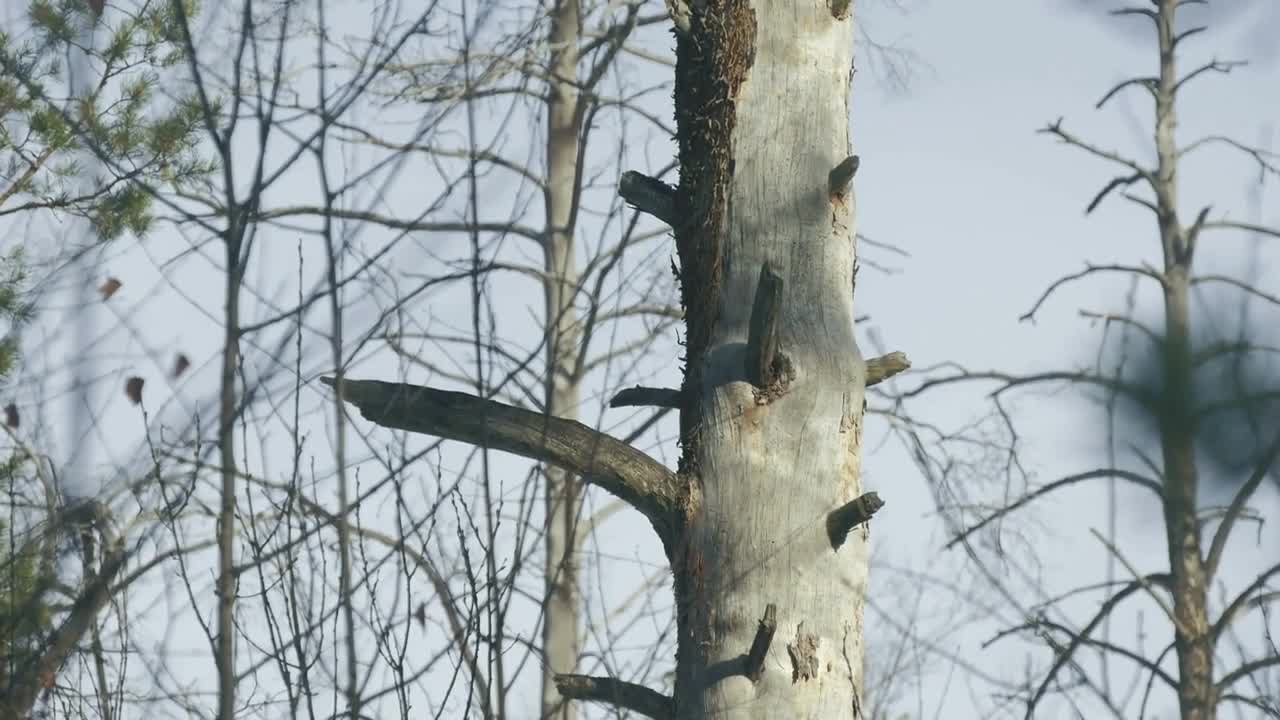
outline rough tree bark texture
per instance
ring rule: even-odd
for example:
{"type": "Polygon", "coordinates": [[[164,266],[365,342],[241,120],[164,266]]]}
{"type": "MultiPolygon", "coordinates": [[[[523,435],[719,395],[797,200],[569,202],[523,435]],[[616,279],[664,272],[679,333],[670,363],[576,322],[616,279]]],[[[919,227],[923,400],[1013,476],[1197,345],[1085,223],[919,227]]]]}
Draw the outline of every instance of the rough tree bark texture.
{"type": "MultiPolygon", "coordinates": [[[[544,252],[544,287],[547,336],[547,360],[545,394],[546,412],[554,416],[577,419],[580,390],[575,372],[579,333],[573,298],[578,282],[574,241],[580,113],[577,84],[578,48],[581,20],[578,0],[559,0],[553,5],[549,38],[550,52],[547,141],[546,233],[544,252]]],[[[546,467],[545,602],[543,624],[542,717],[573,720],[577,706],[561,698],[554,681],[556,673],[573,673],[580,653],[578,565],[574,543],[581,484],[577,478],[558,467],[546,467]]]]}
{"type": "Polygon", "coordinates": [[[855,262],[853,193],[831,187],[829,174],[850,156],[849,95],[853,30],[847,7],[832,7],[822,0],[709,0],[693,4],[689,32],[678,34],[675,96],[681,176],[675,232],[687,321],[686,376],[683,388],[681,477],[690,483],[682,536],[672,549],[680,629],[675,704],[677,718],[855,718],[862,686],[862,611],[868,564],[864,531],[858,529],[836,552],[826,532],[826,514],[859,495],[865,365],[855,345],[851,285],[855,262]],[[768,387],[752,386],[744,369],[753,301],[766,261],[783,283],[778,318],[776,378],[768,387]],[[777,605],[777,629],[757,682],[738,674],[769,603],[777,605]]]}

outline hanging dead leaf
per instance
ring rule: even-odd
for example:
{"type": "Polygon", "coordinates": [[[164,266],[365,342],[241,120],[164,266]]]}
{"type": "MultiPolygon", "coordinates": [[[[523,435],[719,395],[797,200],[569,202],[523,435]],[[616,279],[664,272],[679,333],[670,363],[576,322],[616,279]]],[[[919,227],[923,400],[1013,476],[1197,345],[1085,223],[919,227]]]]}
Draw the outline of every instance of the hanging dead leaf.
{"type": "Polygon", "coordinates": [[[426,619],[426,613],[425,615],[426,608],[425,603],[420,603],[417,608],[414,614],[414,617],[420,625],[425,629],[426,619]]]}
{"type": "Polygon", "coordinates": [[[126,381],[125,390],[126,395],[133,404],[138,405],[142,403],[142,392],[144,383],[144,379],[140,377],[135,376],[130,378],[126,381]]]}
{"type": "Polygon", "coordinates": [[[44,670],[39,673],[39,683],[42,689],[53,689],[56,685],[56,677],[53,671],[44,670]]]}
{"type": "Polygon", "coordinates": [[[104,301],[109,299],[119,290],[122,285],[121,281],[114,277],[108,277],[98,289],[104,301]]]}
{"type": "Polygon", "coordinates": [[[11,402],[5,406],[4,411],[6,426],[13,429],[17,429],[19,426],[19,415],[15,404],[11,402]]]}
{"type": "Polygon", "coordinates": [[[190,366],[190,360],[184,353],[178,353],[175,359],[174,367],[172,377],[176,379],[184,373],[190,366]]]}
{"type": "Polygon", "coordinates": [[[96,18],[100,18],[104,12],[105,6],[105,0],[88,0],[88,5],[93,12],[96,18]]]}

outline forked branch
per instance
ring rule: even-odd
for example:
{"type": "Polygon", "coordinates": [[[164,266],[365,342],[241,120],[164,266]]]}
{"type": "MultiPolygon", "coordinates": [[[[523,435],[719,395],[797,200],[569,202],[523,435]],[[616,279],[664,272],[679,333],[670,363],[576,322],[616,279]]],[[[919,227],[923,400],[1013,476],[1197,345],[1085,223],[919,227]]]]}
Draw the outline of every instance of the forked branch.
{"type": "MultiPolygon", "coordinates": [[[[558,418],[465,394],[416,385],[344,378],[340,392],[343,399],[359,408],[363,417],[379,425],[455,440],[515,454],[561,467],[626,501],[647,517],[667,546],[674,537],[676,510],[681,496],[680,485],[674,473],[644,453],[619,440],[576,421],[558,418]]],[[[320,382],[332,387],[336,383],[332,377],[322,377],[320,382]]]]}

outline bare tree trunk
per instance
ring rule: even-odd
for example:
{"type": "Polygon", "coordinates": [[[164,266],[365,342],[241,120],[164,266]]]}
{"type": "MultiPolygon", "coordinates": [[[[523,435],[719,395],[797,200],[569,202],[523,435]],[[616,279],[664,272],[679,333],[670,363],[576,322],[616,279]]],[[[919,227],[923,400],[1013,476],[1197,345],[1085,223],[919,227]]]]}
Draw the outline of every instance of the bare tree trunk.
{"type": "Polygon", "coordinates": [[[817,2],[714,0],[693,10],[690,31],[678,39],[675,97],[681,173],[677,202],[683,204],[676,229],[688,334],[682,420],[682,475],[692,485],[685,510],[685,534],[674,556],[680,638],[675,701],[678,718],[856,718],[862,683],[862,610],[868,563],[866,536],[855,532],[837,553],[825,522],[831,510],[858,497],[865,366],[855,344],[851,285],[855,262],[853,195],[835,171],[851,153],[848,127],[852,32],[848,10],[817,2]],[[776,306],[776,355],[751,378],[753,307],[766,284],[765,263],[782,283],[776,306]],[[777,606],[777,632],[757,681],[737,674],[769,604],[777,606]]]}
{"type": "MultiPolygon", "coordinates": [[[[578,280],[574,242],[580,114],[577,74],[580,9],[578,0],[559,0],[553,8],[550,43],[547,143],[546,234],[544,242],[547,351],[546,386],[546,413],[575,420],[578,414],[579,388],[574,366],[578,349],[578,324],[573,302],[578,280]]],[[[581,495],[580,481],[561,468],[546,467],[545,589],[543,635],[542,717],[570,720],[576,716],[574,706],[561,698],[554,681],[556,674],[574,672],[580,652],[578,565],[575,546],[577,509],[581,495]]]]}
{"type": "Polygon", "coordinates": [[[1178,81],[1175,59],[1175,16],[1178,0],[1159,0],[1157,27],[1160,51],[1160,74],[1155,94],[1156,110],[1155,141],[1157,152],[1156,204],[1164,258],[1165,280],[1164,296],[1166,331],[1164,354],[1164,396],[1160,429],[1164,471],[1164,512],[1173,588],[1176,651],[1179,665],[1179,702],[1182,720],[1210,720],[1217,716],[1213,672],[1213,650],[1207,604],[1206,578],[1197,511],[1197,476],[1193,398],[1193,377],[1189,298],[1192,254],[1177,212],[1177,174],[1178,154],[1175,133],[1177,123],[1175,104],[1178,81]]]}
{"type": "Polygon", "coordinates": [[[234,426],[237,415],[236,379],[239,339],[240,245],[239,219],[233,215],[228,221],[225,242],[227,263],[226,280],[225,330],[220,381],[219,450],[221,493],[217,537],[219,565],[217,587],[218,598],[216,660],[219,681],[218,720],[232,720],[236,713],[235,632],[236,575],[235,570],[236,468],[234,426]]]}

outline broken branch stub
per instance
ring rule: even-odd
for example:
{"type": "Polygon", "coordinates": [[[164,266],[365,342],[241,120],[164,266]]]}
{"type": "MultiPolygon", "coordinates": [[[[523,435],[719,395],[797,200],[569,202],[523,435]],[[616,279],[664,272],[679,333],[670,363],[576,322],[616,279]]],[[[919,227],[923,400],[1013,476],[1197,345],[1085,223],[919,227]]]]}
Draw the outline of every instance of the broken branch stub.
{"type": "Polygon", "coordinates": [[[758,682],[763,673],[764,663],[777,627],[777,606],[773,603],[769,603],[766,607],[765,613],[759,624],[745,663],[744,674],[753,682],[758,682]]]}
{"type": "Polygon", "coordinates": [[[873,515],[883,507],[884,503],[876,492],[869,492],[862,495],[828,514],[826,522],[829,539],[833,549],[838,549],[844,542],[849,532],[854,528],[870,520],[873,515]]]}
{"type": "Polygon", "coordinates": [[[766,389],[777,379],[778,340],[783,279],[765,261],[762,265],[751,314],[746,352],[746,375],[749,382],[757,388],[766,389]]]}
{"type": "Polygon", "coordinates": [[[656,720],[669,720],[675,716],[675,706],[673,698],[646,687],[612,678],[572,674],[556,674],[554,679],[558,692],[566,699],[595,701],[614,705],[619,708],[637,713],[656,720]]]}
{"type": "Polygon", "coordinates": [[[842,198],[847,194],[852,181],[860,165],[860,157],[852,154],[829,172],[829,192],[832,197],[842,198]]]}
{"type": "Polygon", "coordinates": [[[634,207],[653,216],[671,226],[675,226],[675,189],[663,182],[635,171],[628,171],[623,173],[618,186],[618,193],[623,199],[634,207]]]}
{"type": "Polygon", "coordinates": [[[866,364],[866,380],[865,385],[869,387],[888,379],[911,367],[910,362],[905,354],[899,351],[895,351],[869,360],[866,364]]]}

